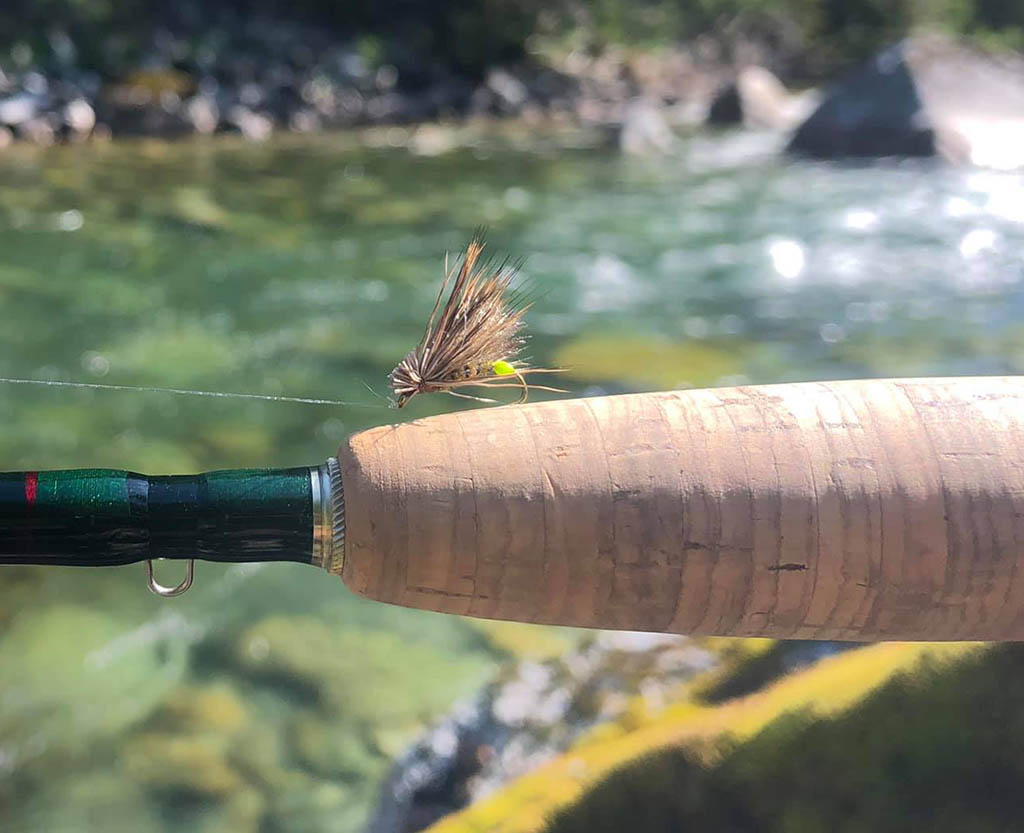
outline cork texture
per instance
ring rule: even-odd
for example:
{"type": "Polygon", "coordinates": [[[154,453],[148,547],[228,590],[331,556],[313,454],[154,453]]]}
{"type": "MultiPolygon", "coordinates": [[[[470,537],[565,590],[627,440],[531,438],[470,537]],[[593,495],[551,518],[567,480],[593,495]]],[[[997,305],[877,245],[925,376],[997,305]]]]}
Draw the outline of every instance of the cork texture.
{"type": "Polygon", "coordinates": [[[339,452],[346,505],[344,580],[351,589],[372,599],[442,612],[542,623],[683,633],[830,639],[1022,639],[1024,627],[1024,377],[857,381],[757,386],[602,397],[467,411],[356,433],[339,452]]]}

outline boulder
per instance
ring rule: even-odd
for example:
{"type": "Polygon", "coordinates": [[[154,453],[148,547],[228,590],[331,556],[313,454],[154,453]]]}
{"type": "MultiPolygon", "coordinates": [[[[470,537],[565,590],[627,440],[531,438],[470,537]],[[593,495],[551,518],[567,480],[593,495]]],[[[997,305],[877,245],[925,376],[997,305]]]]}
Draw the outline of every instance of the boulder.
{"type": "Polygon", "coordinates": [[[79,97],[68,102],[65,106],[62,114],[63,122],[73,135],[80,136],[86,136],[92,131],[96,123],[95,113],[91,105],[83,98],[79,97]]]}
{"type": "Polygon", "coordinates": [[[818,103],[818,96],[815,91],[799,94],[791,94],[778,78],[768,70],[759,66],[748,66],[739,71],[735,79],[720,90],[712,101],[706,118],[707,124],[720,126],[738,124],[754,127],[786,130],[794,128],[804,120],[818,103]]]}
{"type": "Polygon", "coordinates": [[[788,147],[792,152],[817,158],[870,157],[923,157],[940,155],[953,161],[1008,168],[1024,166],[1024,60],[1014,56],[994,56],[940,36],[916,36],[882,51],[875,58],[842,78],[796,132],[788,147]]]}
{"type": "Polygon", "coordinates": [[[637,97],[628,103],[623,114],[623,119],[618,131],[618,146],[622,153],[632,155],[651,155],[672,153],[676,146],[676,139],[661,110],[655,103],[642,97],[637,97]]]}
{"type": "Polygon", "coordinates": [[[45,96],[23,92],[4,98],[0,100],[0,123],[10,126],[17,126],[26,123],[37,116],[40,111],[45,108],[48,102],[45,96]]]}

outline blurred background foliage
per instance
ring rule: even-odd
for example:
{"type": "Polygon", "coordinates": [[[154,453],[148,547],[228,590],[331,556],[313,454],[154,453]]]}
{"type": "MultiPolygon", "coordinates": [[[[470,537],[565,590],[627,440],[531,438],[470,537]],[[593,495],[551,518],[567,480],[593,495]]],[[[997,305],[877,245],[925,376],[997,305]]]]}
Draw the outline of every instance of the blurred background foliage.
{"type": "Polygon", "coordinates": [[[702,36],[715,37],[725,43],[740,39],[762,42],[780,57],[777,70],[794,79],[820,80],[922,25],[973,36],[1006,48],[1024,48],[1024,6],[1011,0],[662,0],[462,0],[440,3],[423,0],[353,0],[349,2],[258,0],[171,0],[110,2],[106,0],[7,0],[0,8],[0,51],[26,44],[35,56],[47,56],[50,63],[64,60],[61,34],[69,36],[79,51],[78,64],[113,80],[138,67],[155,37],[166,31],[183,40],[177,68],[193,71],[206,55],[237,35],[243,21],[254,16],[319,27],[331,39],[353,40],[371,65],[388,62],[398,67],[402,84],[414,87],[432,67],[479,78],[489,67],[515,61],[559,43],[596,51],[611,46],[657,47],[702,36]]]}

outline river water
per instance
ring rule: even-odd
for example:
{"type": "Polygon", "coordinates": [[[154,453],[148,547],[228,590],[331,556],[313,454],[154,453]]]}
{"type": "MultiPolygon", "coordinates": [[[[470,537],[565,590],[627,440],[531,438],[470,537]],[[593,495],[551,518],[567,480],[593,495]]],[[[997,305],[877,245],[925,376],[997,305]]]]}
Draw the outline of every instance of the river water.
{"type": "MultiPolygon", "coordinates": [[[[249,144],[234,140],[97,144],[45,150],[17,146],[0,154],[0,376],[330,398],[358,404],[333,407],[0,384],[0,469],[106,466],[158,473],[318,463],[350,432],[374,425],[475,405],[442,396],[418,397],[401,413],[384,407],[385,375],[418,338],[436,292],[446,251],[458,251],[477,225],[487,225],[492,251],[526,257],[523,274],[536,300],[528,318],[534,363],[571,367],[564,379],[573,395],[701,385],[900,375],[1024,372],[1024,175],[919,162],[846,166],[786,160],[776,136],[741,133],[692,136],[671,157],[625,159],[590,137],[513,128],[412,137],[403,128],[249,144]]],[[[559,650],[572,636],[534,628],[498,627],[360,602],[337,582],[300,565],[202,566],[194,590],[177,602],[161,601],[145,592],[141,566],[107,570],[11,568],[0,574],[0,806],[11,831],[90,830],[358,830],[389,761],[423,724],[479,684],[510,654],[559,650]]]]}

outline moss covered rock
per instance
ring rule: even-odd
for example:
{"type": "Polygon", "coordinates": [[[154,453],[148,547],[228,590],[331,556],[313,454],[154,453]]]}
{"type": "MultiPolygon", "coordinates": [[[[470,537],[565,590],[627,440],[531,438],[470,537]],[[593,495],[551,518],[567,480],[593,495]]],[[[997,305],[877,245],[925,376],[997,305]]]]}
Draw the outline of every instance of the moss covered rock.
{"type": "Polygon", "coordinates": [[[234,660],[242,670],[260,681],[274,685],[293,701],[314,703],[322,712],[346,723],[410,732],[443,707],[472,680],[479,677],[481,666],[478,658],[454,659],[433,650],[427,642],[413,646],[396,634],[380,631],[336,630],[313,618],[293,617],[270,617],[245,630],[234,646],[234,660]]]}
{"type": "Polygon", "coordinates": [[[85,830],[94,831],[112,831],[121,829],[125,819],[131,819],[132,833],[162,833],[165,829],[157,811],[144,790],[124,779],[117,772],[87,772],[81,775],[54,783],[34,793],[29,801],[18,805],[6,804],[2,815],[4,833],[80,833],[85,830]]]}
{"type": "Polygon", "coordinates": [[[294,755],[304,768],[321,776],[334,780],[351,781],[365,776],[368,762],[375,761],[378,772],[382,775],[386,765],[386,760],[375,747],[374,743],[365,739],[348,727],[307,715],[301,715],[292,722],[288,735],[290,747],[294,755]]]}
{"type": "MultiPolygon", "coordinates": [[[[823,727],[846,725],[849,739],[855,737],[858,713],[873,721],[878,701],[887,702],[891,691],[904,691],[898,708],[891,708],[881,730],[862,728],[877,744],[889,743],[895,756],[903,722],[918,706],[908,692],[931,692],[939,702],[950,699],[945,693],[951,674],[967,684],[987,662],[982,647],[962,644],[908,644],[887,643],[852,650],[781,678],[762,690],[712,706],[686,699],[655,710],[626,710],[622,720],[585,736],[562,756],[511,783],[507,788],[430,828],[433,833],[467,833],[486,829],[490,833],[534,833],[547,829],[554,816],[553,832],[564,833],[630,829],[642,833],[669,830],[844,830],[907,829],[911,822],[891,805],[895,827],[872,826],[842,827],[837,807],[848,806],[853,792],[839,786],[833,759],[842,760],[846,752],[831,739],[819,743],[807,734],[784,747],[785,766],[770,737],[790,736],[795,725],[823,727]],[[833,784],[844,797],[833,804],[825,824],[781,823],[781,815],[754,817],[743,808],[745,793],[708,775],[731,759],[767,796],[773,792],[779,813],[787,805],[788,791],[800,789],[801,773],[812,774],[813,787],[807,790],[809,812],[814,810],[812,796],[833,784]],[[747,749],[761,748],[756,758],[741,755],[747,749]],[[779,767],[790,769],[788,778],[778,777],[779,767]],[[732,790],[722,802],[722,784],[732,790]]],[[[956,722],[948,707],[929,718],[926,707],[915,723],[928,723],[941,748],[943,733],[956,722]]],[[[972,698],[951,700],[985,713],[984,698],[975,693],[972,698]]],[[[856,764],[869,770],[876,763],[869,753],[856,764]]],[[[1001,719],[1013,711],[1006,697],[1002,699],[1001,719]]],[[[995,831],[1006,827],[980,827],[995,831]]]]}
{"type": "Polygon", "coordinates": [[[1024,743],[1024,714],[1018,694],[1024,651],[1020,645],[1006,645],[944,662],[934,655],[914,668],[898,674],[841,713],[824,716],[809,708],[783,713],[753,736],[723,744],[713,756],[701,755],[683,745],[668,747],[622,768],[591,789],[576,805],[561,811],[547,829],[548,833],[600,833],[630,826],[639,833],[676,829],[795,831],[902,831],[923,827],[943,833],[971,830],[980,833],[1017,829],[1020,810],[1019,784],[1024,775],[1024,761],[1018,753],[1024,743]]]}
{"type": "Polygon", "coordinates": [[[26,610],[14,617],[0,641],[0,670],[4,679],[3,705],[0,709],[0,745],[22,777],[39,768],[51,779],[55,770],[96,754],[97,747],[152,711],[185,672],[185,654],[165,639],[153,638],[151,633],[125,629],[125,622],[109,614],[80,605],[56,604],[37,610],[26,610]]]}
{"type": "Polygon", "coordinates": [[[225,738],[213,734],[193,735],[154,734],[139,735],[128,742],[124,751],[124,762],[129,775],[140,784],[155,791],[199,798],[220,798],[231,794],[241,786],[243,778],[230,764],[227,757],[227,743],[225,738]]]}
{"type": "Polygon", "coordinates": [[[151,728],[172,732],[232,734],[244,727],[248,721],[248,713],[237,692],[223,682],[212,686],[185,685],[170,691],[149,722],[151,728]]]}
{"type": "Polygon", "coordinates": [[[667,389],[708,386],[743,372],[745,353],[749,351],[748,345],[740,342],[715,344],[698,342],[678,343],[646,335],[593,334],[581,336],[562,347],[556,355],[557,366],[566,367],[568,376],[593,383],[619,383],[627,379],[635,384],[667,389]]]}

